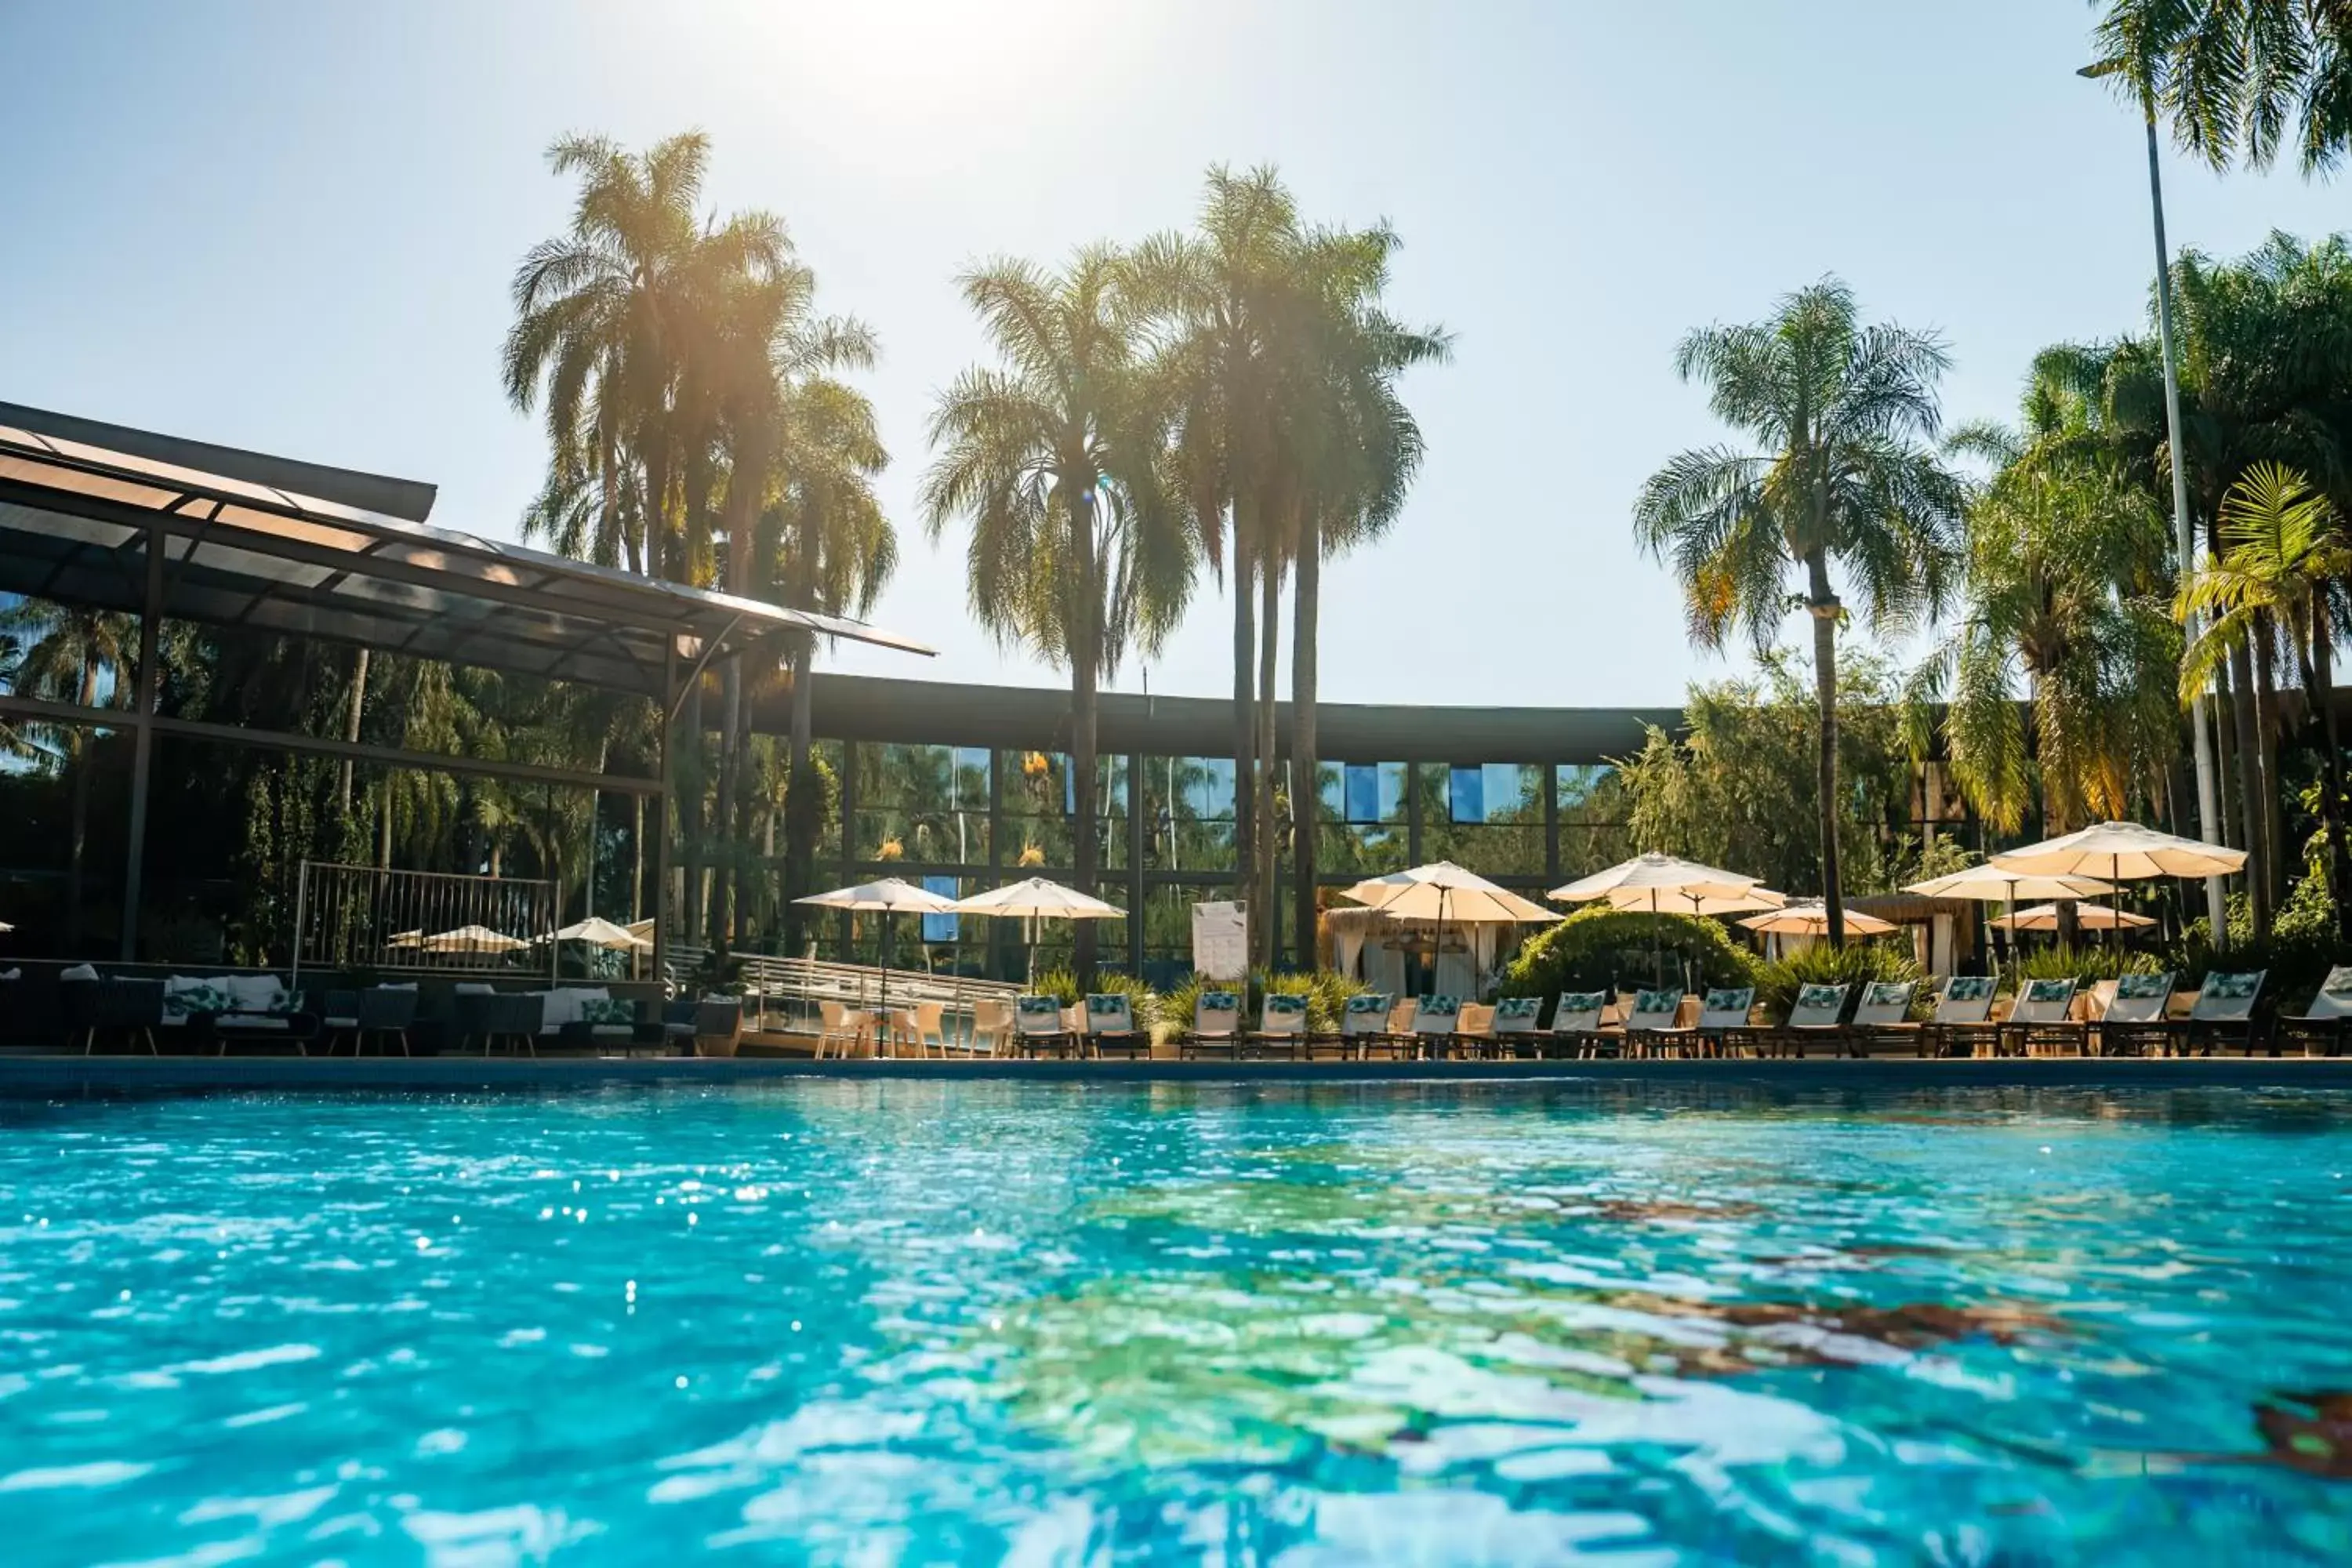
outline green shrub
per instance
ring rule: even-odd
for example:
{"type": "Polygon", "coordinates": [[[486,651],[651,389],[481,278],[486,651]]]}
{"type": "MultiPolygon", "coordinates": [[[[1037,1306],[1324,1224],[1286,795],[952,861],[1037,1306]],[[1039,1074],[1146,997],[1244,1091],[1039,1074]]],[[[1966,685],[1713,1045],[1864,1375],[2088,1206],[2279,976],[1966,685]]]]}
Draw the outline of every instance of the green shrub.
{"type": "MultiPolygon", "coordinates": [[[[1802,986],[1810,984],[1843,984],[1853,988],[1847,1000],[1851,1009],[1863,986],[1874,983],[1921,983],[1924,974],[1905,946],[1892,942],[1864,941],[1835,949],[1823,942],[1811,944],[1781,959],[1759,964],[1754,976],[1758,1001],[1775,1022],[1785,1022],[1802,986]]],[[[1912,998],[1914,1016],[1924,1017],[1932,1011],[1933,999],[1922,984],[1912,998]]]]}
{"type": "MultiPolygon", "coordinates": [[[[1138,1028],[1149,1029],[1160,1015],[1160,997],[1139,978],[1120,972],[1106,971],[1098,973],[1094,989],[1097,994],[1127,995],[1138,1028]]],[[[1065,968],[1038,973],[1030,994],[1054,996],[1065,1007],[1076,1006],[1085,997],[1074,973],[1065,968]]]]}
{"type": "Polygon", "coordinates": [[[1082,995],[1075,973],[1066,969],[1053,969],[1037,973],[1027,989],[1028,994],[1054,996],[1064,1007],[1076,1006],[1082,995]]]}
{"type": "Polygon", "coordinates": [[[2077,948],[2055,945],[2037,946],[2024,951],[2005,972],[2003,978],[2013,986],[2025,981],[2071,979],[2083,988],[2123,973],[2158,973],[2167,966],[2157,955],[2126,948],[2112,951],[2104,945],[2077,948]]]}
{"type": "Polygon", "coordinates": [[[1194,974],[1159,996],[1159,1017],[1165,1023],[1170,1038],[1184,1038],[1190,1035],[1201,992],[1211,989],[1235,989],[1242,994],[1244,1018],[1253,1027],[1268,990],[1279,994],[1300,994],[1307,997],[1307,1027],[1317,1033],[1337,1032],[1347,998],[1368,989],[1360,983],[1328,969],[1307,973],[1268,973],[1259,970],[1237,986],[1226,982],[1208,983],[1194,974]]]}
{"type": "Polygon", "coordinates": [[[1668,976],[1677,975],[1687,965],[1700,987],[1755,984],[1758,961],[1715,920],[1598,908],[1586,909],[1528,940],[1507,968],[1498,990],[1502,995],[1557,996],[1558,993],[1650,985],[1654,973],[1653,943],[1663,946],[1668,976]]]}

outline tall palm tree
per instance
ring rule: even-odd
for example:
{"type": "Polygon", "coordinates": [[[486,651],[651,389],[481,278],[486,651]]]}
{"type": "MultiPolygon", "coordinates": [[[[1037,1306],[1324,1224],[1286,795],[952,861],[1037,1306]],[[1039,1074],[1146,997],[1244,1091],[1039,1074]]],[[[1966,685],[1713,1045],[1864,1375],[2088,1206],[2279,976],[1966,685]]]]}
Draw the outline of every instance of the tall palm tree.
{"type": "Polygon", "coordinates": [[[1684,339],[1675,362],[1681,376],[1706,384],[1716,417],[1751,437],[1759,451],[1715,447],[1676,456],[1647,481],[1634,509],[1636,538],[1673,569],[1684,588],[1693,639],[1712,649],[1742,626],[1760,651],[1773,645],[1792,603],[1786,580],[1792,570],[1801,578],[1803,607],[1811,619],[1819,721],[1818,797],[1829,940],[1842,945],[1844,931],[1836,838],[1836,631],[1847,616],[1832,568],[1861,596],[1864,621],[1875,630],[1904,630],[1940,615],[1957,574],[1956,531],[1964,489],[1932,447],[1941,424],[1936,387],[1949,360],[1939,338],[1890,325],[1862,325],[1851,289],[1831,278],[1784,298],[1763,322],[1699,329],[1684,339]]]}
{"type": "Polygon", "coordinates": [[[2333,172],[2352,144],[2352,11],[2332,0],[2108,0],[2095,33],[2104,54],[2139,63],[2179,142],[2220,169],[2242,159],[2256,168],[2267,167],[2290,146],[2305,175],[2333,172]]]}
{"type": "MultiPolygon", "coordinates": [[[[85,709],[99,706],[103,681],[109,706],[128,707],[135,682],[134,654],[139,636],[135,616],[22,598],[0,614],[0,625],[19,646],[12,689],[50,700],[70,701],[85,709]]],[[[61,751],[71,774],[68,871],[64,940],[68,952],[77,947],[82,932],[92,733],[76,724],[60,730],[61,751]]]]}
{"type": "Polygon", "coordinates": [[[1276,412],[1298,319],[1301,232],[1295,201],[1271,166],[1237,173],[1221,165],[1209,170],[1196,234],[1167,233],[1145,240],[1128,256],[1121,298],[1157,343],[1149,379],[1171,427],[1166,489],[1182,501],[1204,555],[1231,584],[1236,868],[1256,914],[1254,934],[1263,963],[1273,942],[1272,658],[1278,624],[1263,604],[1278,583],[1285,557],[1285,528],[1292,514],[1276,437],[1276,412]]]}
{"type": "Polygon", "coordinates": [[[1441,328],[1407,329],[1378,306],[1399,239],[1385,224],[1364,231],[1317,236],[1307,258],[1307,354],[1283,410],[1289,454],[1298,471],[1297,523],[1292,537],[1293,572],[1291,791],[1297,956],[1301,967],[1312,967],[1316,928],[1320,765],[1317,718],[1321,561],[1385,532],[1400,510],[1424,449],[1420,427],[1395,391],[1395,380],[1407,367],[1446,359],[1452,341],[1441,328]]]}
{"type": "MultiPolygon", "coordinates": [[[[1003,365],[967,368],[941,395],[929,427],[937,456],[922,487],[926,528],[935,541],[954,517],[970,519],[969,595],[975,615],[1003,643],[1025,647],[1071,672],[1075,876],[1081,890],[1092,892],[1098,870],[1097,689],[1132,642],[1152,650],[1179,616],[1191,584],[1191,538],[1157,491],[1155,432],[1138,380],[1133,340],[1115,298],[1121,267],[1108,247],[1087,247],[1055,274],[1021,260],[1000,260],[963,276],[962,292],[985,326],[1003,365]]],[[[1091,922],[1080,922],[1075,960],[1084,981],[1095,964],[1091,922]]]]}
{"type": "MultiPolygon", "coordinates": [[[[835,615],[867,615],[897,567],[898,538],[872,486],[888,462],[872,405],[866,395],[830,377],[802,379],[788,389],[789,452],[780,485],[763,519],[770,589],[786,606],[835,615]]],[[[785,771],[785,873],[782,906],[787,951],[798,950],[805,911],[793,900],[814,890],[814,857],[823,817],[824,792],[813,761],[813,636],[800,636],[788,646],[791,715],[785,771]]]]}
{"type": "Polygon", "coordinates": [[[2319,725],[2325,773],[2321,806],[2329,842],[2329,882],[2338,936],[2352,941],[2352,858],[2347,858],[2342,757],[2332,705],[2332,648],[2337,632],[2333,603],[2336,586],[2352,574],[2352,551],[2336,507],[2302,475],[2277,464],[2259,463],[2248,468],[2222,502],[2221,521],[2224,548],[2218,559],[2183,584],[2177,606],[2184,617],[2196,613],[2211,616],[2182,661],[2183,689],[2195,689],[2220,658],[2250,643],[2284,647],[2294,663],[2309,719],[2319,725]]]}

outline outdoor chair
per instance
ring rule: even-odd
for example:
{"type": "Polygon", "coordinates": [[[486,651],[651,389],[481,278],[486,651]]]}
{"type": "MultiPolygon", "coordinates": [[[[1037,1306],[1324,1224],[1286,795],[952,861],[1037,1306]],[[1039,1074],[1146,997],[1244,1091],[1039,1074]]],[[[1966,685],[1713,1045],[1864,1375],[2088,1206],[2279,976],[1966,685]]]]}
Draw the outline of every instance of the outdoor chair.
{"type": "Polygon", "coordinates": [[[1129,1057],[1149,1057],[1151,1046],[1149,1031],[1139,1028],[1134,1017],[1130,997],[1124,994],[1088,994],[1084,1004],[1083,1031],[1087,1045],[1097,1058],[1115,1050],[1129,1057]]]}
{"type": "Polygon", "coordinates": [[[1368,1056],[1370,1044],[1386,1037],[1389,1031],[1389,1016],[1394,1001],[1388,994],[1364,993],[1348,997],[1343,1005],[1338,1041],[1343,1059],[1351,1054],[1360,1060],[1368,1056]]]}
{"type": "Polygon", "coordinates": [[[973,1028],[971,1055],[1005,1056],[1012,1048],[1013,1009],[1010,1003],[998,998],[976,999],[972,1006],[973,1028]]]}
{"type": "Polygon", "coordinates": [[[1541,1056],[1544,1037],[1538,1026],[1542,1000],[1538,995],[1498,998],[1492,1010],[1490,1048],[1497,1058],[1517,1058],[1524,1055],[1541,1056]]]}
{"type": "Polygon", "coordinates": [[[342,1039],[357,1032],[361,992],[353,989],[332,989],[325,992],[320,1019],[323,1052],[331,1056],[342,1039]]]}
{"type": "Polygon", "coordinates": [[[93,978],[67,980],[60,983],[59,996],[70,1039],[75,1031],[82,1036],[86,1056],[92,1053],[100,1032],[121,1033],[127,1046],[142,1039],[151,1055],[159,1055],[155,1032],[163,1022],[164,985],[161,980],[93,978]]]}
{"type": "Polygon", "coordinates": [[[531,993],[494,993],[480,999],[485,1004],[481,1011],[483,1054],[488,1057],[494,1046],[503,1044],[510,1055],[524,1051],[536,1058],[538,1039],[546,1015],[542,997],[531,993]]]}
{"type": "Polygon", "coordinates": [[[2174,975],[2169,972],[2158,973],[2126,973],[2116,978],[2096,1026],[2097,1049],[2104,1056],[2138,1054],[2145,1047],[2152,1026],[2156,1039],[2162,1040],[2167,1012],[2171,999],[2174,975]]]}
{"type": "Polygon", "coordinates": [[[1433,1059],[1444,1057],[1458,1028],[1461,1019],[1462,1004],[1456,996],[1423,995],[1418,1000],[1408,1033],[1418,1055],[1425,1056],[1433,1059]]]}
{"type": "Polygon", "coordinates": [[[1202,991],[1197,994],[1191,1034],[1182,1044],[1181,1055],[1188,1057],[1222,1052],[1230,1058],[1238,1058],[1242,1037],[1241,1013],[1242,998],[1238,993],[1228,990],[1202,991]]]}
{"type": "Polygon", "coordinates": [[[2252,1053],[2256,1026],[2252,1012],[2267,971],[2236,973],[2208,973],[2181,1035],[2182,1048],[2194,1053],[2201,1041],[2205,1056],[2224,1046],[2235,1043],[2243,1053],[2252,1053]]]}
{"type": "MultiPolygon", "coordinates": [[[[348,1023],[337,1031],[352,1039],[354,1057],[362,1053],[371,1036],[377,1037],[379,1048],[388,1054],[385,1038],[396,1038],[404,1056],[413,1055],[408,1030],[415,1018],[419,994],[414,986],[376,986],[359,993],[348,1023]]],[[[331,1055],[336,1039],[331,1035],[328,1048],[331,1055]]]]}
{"type": "Polygon", "coordinates": [[[948,1053],[944,1004],[937,1002],[920,1002],[908,1011],[907,1037],[919,1057],[929,1057],[934,1047],[943,1058],[948,1053]]]}
{"type": "Polygon", "coordinates": [[[1736,1047],[1752,1048],[1759,1039],[1769,1037],[1772,1031],[1756,1027],[1751,1022],[1755,994],[1753,987],[1711,988],[1705,993],[1694,1034],[1701,1051],[1727,1057],[1736,1047]]]}
{"type": "Polygon", "coordinates": [[[1996,1035],[1995,1053],[2025,1056],[2058,1054],[2070,1045],[2079,1052],[2086,1037],[2086,1026],[2070,1016],[2078,983],[2070,978],[2028,980],[2021,986],[2010,1016],[1996,1035]]]}
{"type": "Polygon", "coordinates": [[[1364,1054],[1368,1059],[1375,1044],[1391,1059],[1406,1059],[1418,1053],[1419,1042],[1412,1031],[1412,1024],[1419,1012],[1419,1000],[1412,996],[1399,996],[1391,1003],[1383,1028],[1367,1036],[1364,1041],[1364,1054]]]}
{"type": "Polygon", "coordinates": [[[1603,1033],[1602,1019],[1610,999],[1605,992],[1562,992],[1556,1000],[1551,1024],[1544,1037],[1549,1054],[1588,1058],[1604,1054],[1618,1055],[1620,1041],[1603,1033]]]}
{"type": "Polygon", "coordinates": [[[1926,1037],[1922,1026],[1908,1020],[1917,984],[1912,982],[1874,982],[1866,984],[1842,1037],[1850,1055],[1865,1058],[1875,1054],[1881,1047],[1907,1049],[1924,1055],[1926,1037]]]}
{"type": "Polygon", "coordinates": [[[2000,1027],[1990,1019],[1995,991],[1991,976],[1949,976],[1937,998],[1933,1016],[1923,1030],[1924,1054],[1937,1056],[1972,1055],[1979,1045],[1998,1040],[2000,1027]]]}
{"type": "Polygon", "coordinates": [[[1484,1005],[1466,1002],[1462,1005],[1455,1028],[1448,1042],[1446,1055],[1458,1059],[1479,1059],[1492,1055],[1496,1047],[1493,1024],[1495,1008],[1484,1005]]]}
{"type": "Polygon", "coordinates": [[[1853,988],[1850,984],[1807,984],[1801,986],[1786,1021],[1765,1037],[1775,1048],[1804,1058],[1811,1043],[1818,1040],[1842,1044],[1845,1038],[1842,1022],[1846,999],[1853,988]]]}
{"type": "Polygon", "coordinates": [[[1014,1005],[1014,1025],[1017,1046],[1024,1055],[1038,1056],[1050,1053],[1057,1057],[1076,1051],[1080,1038],[1066,1021],[1058,998],[1048,995],[1026,995],[1016,998],[1014,1005]]]}
{"type": "Polygon", "coordinates": [[[2282,1044],[2299,1044],[2305,1055],[2311,1054],[2315,1046],[2325,1046],[2326,1056],[2341,1055],[2347,1021],[2352,1019],[2352,965],[2341,965],[2332,968],[2304,1014],[2294,1016],[2282,1015],[2277,1021],[2282,1044]]]}
{"type": "Polygon", "coordinates": [[[1244,1036],[1244,1045],[1251,1054],[1270,1056],[1278,1050],[1296,1059],[1305,1048],[1307,1028],[1307,998],[1302,994],[1268,992],[1263,996],[1259,1027],[1244,1036]]]}
{"type": "Polygon", "coordinates": [[[1621,1035],[1627,1056],[1682,1054],[1694,1032],[1678,1026],[1677,1020],[1684,996],[1678,988],[1637,991],[1629,1005],[1621,1035]]]}

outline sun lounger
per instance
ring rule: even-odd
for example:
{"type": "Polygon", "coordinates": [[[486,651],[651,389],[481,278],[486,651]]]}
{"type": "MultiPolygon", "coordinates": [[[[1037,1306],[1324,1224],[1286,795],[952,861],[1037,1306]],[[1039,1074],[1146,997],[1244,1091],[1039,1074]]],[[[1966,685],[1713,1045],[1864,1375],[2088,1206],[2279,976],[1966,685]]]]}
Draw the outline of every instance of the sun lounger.
{"type": "Polygon", "coordinates": [[[1564,992],[1557,998],[1551,1025],[1545,1037],[1549,1054],[1580,1057],[1619,1054],[1620,1038],[1603,1033],[1602,1021],[1609,999],[1605,992],[1564,992]]]}
{"type": "Polygon", "coordinates": [[[2341,1055],[2347,1024],[2352,1022],[2352,964],[2333,967],[2305,1013],[2297,1016],[2281,1016],[2278,1021],[2282,1044],[2297,1044],[2308,1055],[2315,1046],[2324,1046],[2328,1056],[2341,1055]]]}
{"type": "Polygon", "coordinates": [[[1727,1055],[1734,1047],[1751,1047],[1758,1037],[1770,1032],[1756,1028],[1751,1022],[1754,1006],[1754,987],[1710,988],[1704,995],[1695,1033],[1702,1048],[1727,1055]]]}
{"type": "Polygon", "coordinates": [[[1925,1036],[1922,1026],[1910,1021],[1909,1016],[1917,984],[1911,982],[1874,982],[1865,985],[1843,1038],[1850,1055],[1865,1058],[1876,1054],[1881,1047],[1923,1053],[1925,1036]]]}
{"type": "Polygon", "coordinates": [[[1058,998],[1046,995],[1026,995],[1016,998],[1014,1019],[1016,1042],[1021,1049],[1031,1055],[1053,1054],[1057,1056],[1076,1051],[1080,1037],[1065,1018],[1058,998]]]}
{"type": "Polygon", "coordinates": [[[1238,1058],[1241,1042],[1241,996],[1232,990],[1202,991],[1197,996],[1192,1034],[1183,1043],[1181,1054],[1186,1057],[1222,1054],[1238,1058]]]}
{"type": "Polygon", "coordinates": [[[1131,1001],[1125,994],[1088,994],[1084,1004],[1083,1037],[1087,1047],[1098,1057],[1114,1052],[1131,1057],[1150,1055],[1150,1038],[1148,1032],[1139,1028],[1133,1016],[1131,1001]]]}
{"type": "Polygon", "coordinates": [[[2163,1037],[2168,1006],[2171,999],[2174,975],[2168,972],[2158,973],[2132,973],[2117,976],[2105,1010],[2095,1025],[2098,1047],[2102,1055],[2138,1054],[2151,1037],[2163,1037]]]}
{"type": "Polygon", "coordinates": [[[1926,1055],[1945,1056],[1973,1054],[1978,1046],[1997,1042],[2000,1028],[1989,1019],[1994,996],[1994,982],[1990,976],[1950,976],[1937,998],[1934,1014],[1925,1029],[1926,1055]]]}
{"type": "Polygon", "coordinates": [[[1692,1039],[1694,1031],[1677,1026],[1676,1020],[1684,996],[1677,988],[1636,992],[1623,1025],[1622,1037],[1627,1055],[1663,1054],[1670,1050],[1679,1054],[1692,1039]]]}
{"type": "Polygon", "coordinates": [[[1490,1049],[1499,1058],[1541,1055],[1543,1037],[1538,1026],[1542,999],[1538,996],[1500,997],[1494,1005],[1491,1023],[1490,1049]]]}
{"type": "Polygon", "coordinates": [[[1365,993],[1348,997],[1343,1006],[1338,1042],[1341,1058],[1364,1058],[1373,1042],[1385,1039],[1389,1032],[1389,1016],[1394,999],[1387,994],[1365,993]]]}
{"type": "Polygon", "coordinates": [[[1996,1037],[1996,1055],[2005,1051],[2019,1055],[2057,1054],[2071,1044],[2079,1053],[2087,1036],[2086,1026],[2070,1017],[2077,984],[2073,978],[2029,980],[2022,984],[2011,1015],[1996,1037]]]}
{"type": "Polygon", "coordinates": [[[2267,971],[2234,973],[2208,973],[2181,1036],[2184,1048],[2194,1052],[2201,1041],[2204,1054],[2210,1055],[2221,1046],[2234,1043],[2250,1055],[2253,1047],[2255,1025],[2252,1012],[2267,971]]]}
{"type": "Polygon", "coordinates": [[[1462,1005],[1457,997],[1439,995],[1423,995],[1418,1001],[1408,1034],[1420,1052],[1433,1058],[1444,1057],[1459,1026],[1462,1005]]]}
{"type": "Polygon", "coordinates": [[[1811,1044],[1820,1041],[1843,1045],[1844,1035],[1842,1021],[1847,997],[1853,987],[1849,984],[1808,984],[1801,986],[1786,1023],[1766,1033],[1766,1043],[1803,1058],[1811,1044]]]}
{"type": "Polygon", "coordinates": [[[1244,1044],[1252,1054],[1271,1055],[1279,1052],[1296,1058],[1305,1047],[1307,1026],[1307,998],[1303,994],[1267,992],[1263,998],[1259,1027],[1244,1036],[1244,1044]]]}

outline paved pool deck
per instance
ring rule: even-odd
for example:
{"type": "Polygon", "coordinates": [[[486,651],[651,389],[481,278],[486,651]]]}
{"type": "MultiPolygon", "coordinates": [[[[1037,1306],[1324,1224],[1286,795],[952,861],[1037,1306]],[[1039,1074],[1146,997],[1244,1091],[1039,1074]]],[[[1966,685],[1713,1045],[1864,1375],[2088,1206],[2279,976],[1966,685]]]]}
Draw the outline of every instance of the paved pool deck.
{"type": "Polygon", "coordinates": [[[1084,1083],[1235,1083],[1713,1084],[1787,1089],[2055,1087],[2134,1089],[2218,1087],[2352,1090],[2352,1058],[2277,1058],[1918,1059],[1915,1058],[1497,1062],[1240,1063],[1163,1060],[1105,1062],[646,1058],[197,1058],[20,1055],[0,1056],[0,1098],[57,1098],[86,1093],[221,1090],[394,1090],[568,1089],[615,1085],[712,1085],[796,1081],[977,1080],[1084,1083]]]}

